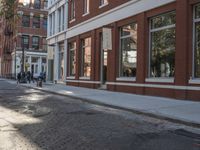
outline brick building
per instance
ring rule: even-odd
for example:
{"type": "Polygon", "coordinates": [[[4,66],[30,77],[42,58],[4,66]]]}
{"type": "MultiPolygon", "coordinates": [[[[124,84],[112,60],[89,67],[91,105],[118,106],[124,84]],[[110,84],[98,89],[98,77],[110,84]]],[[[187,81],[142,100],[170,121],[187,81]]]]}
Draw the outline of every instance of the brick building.
{"type": "Polygon", "coordinates": [[[68,28],[66,34],[66,39],[68,40],[67,61],[67,72],[66,81],[67,85],[81,86],[82,87],[97,88],[101,87],[113,91],[119,91],[147,95],[152,95],[184,99],[200,100],[200,35],[200,0],[135,0],[69,0],[69,11],[68,28]],[[102,50],[103,43],[102,32],[102,28],[109,28],[112,32],[112,50],[102,50]]]}
{"type": "Polygon", "coordinates": [[[5,67],[1,65],[1,73],[6,75],[11,75],[16,76],[16,73],[20,72],[22,70],[23,50],[24,52],[24,71],[30,71],[34,73],[34,76],[38,76],[40,72],[46,72],[46,68],[47,46],[46,40],[47,32],[47,1],[45,0],[20,0],[16,1],[16,8],[15,10],[18,17],[17,20],[15,27],[13,31],[12,42],[10,42],[11,44],[9,56],[6,57],[9,58],[8,64],[6,68],[5,67]]]}

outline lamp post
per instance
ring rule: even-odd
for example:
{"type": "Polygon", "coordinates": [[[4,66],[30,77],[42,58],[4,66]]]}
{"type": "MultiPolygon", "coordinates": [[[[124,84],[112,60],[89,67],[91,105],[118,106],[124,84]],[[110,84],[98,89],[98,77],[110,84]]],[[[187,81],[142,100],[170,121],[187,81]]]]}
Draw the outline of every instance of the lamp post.
{"type": "Polygon", "coordinates": [[[21,74],[22,72],[21,77],[21,81],[19,82],[24,83],[26,83],[26,81],[24,69],[24,50],[25,52],[24,43],[24,38],[22,35],[22,57],[21,62],[22,60],[21,65],[22,63],[21,68],[21,74]]]}
{"type": "MultiPolygon", "coordinates": [[[[26,81],[24,69],[24,50],[25,52],[24,43],[24,38],[23,35],[21,39],[22,41],[22,53],[21,66],[21,81],[19,82],[23,83],[26,83],[26,81]]],[[[23,11],[18,11],[17,13],[21,18],[22,20],[23,13],[24,15],[23,11]]]]}

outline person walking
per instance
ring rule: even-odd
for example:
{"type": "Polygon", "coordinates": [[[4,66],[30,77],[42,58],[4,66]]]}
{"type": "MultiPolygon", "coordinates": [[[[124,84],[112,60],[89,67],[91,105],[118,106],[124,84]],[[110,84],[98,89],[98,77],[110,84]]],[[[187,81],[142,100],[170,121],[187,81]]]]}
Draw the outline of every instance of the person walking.
{"type": "Polygon", "coordinates": [[[27,75],[27,79],[30,84],[31,81],[31,75],[30,71],[28,71],[26,77],[27,75]]]}
{"type": "Polygon", "coordinates": [[[30,74],[31,80],[34,84],[34,80],[33,71],[31,71],[31,76],[30,74]]]}
{"type": "Polygon", "coordinates": [[[17,84],[19,84],[21,79],[21,73],[20,71],[17,75],[17,84]]]}

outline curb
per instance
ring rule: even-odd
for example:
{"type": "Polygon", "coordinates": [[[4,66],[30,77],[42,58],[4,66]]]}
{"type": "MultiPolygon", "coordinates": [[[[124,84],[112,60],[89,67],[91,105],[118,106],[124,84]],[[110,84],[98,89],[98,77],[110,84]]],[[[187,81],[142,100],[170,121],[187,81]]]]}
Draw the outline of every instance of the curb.
{"type": "Polygon", "coordinates": [[[67,95],[59,93],[53,91],[49,91],[41,88],[26,86],[27,85],[21,85],[21,86],[32,89],[39,90],[44,92],[58,95],[62,96],[69,97],[80,100],[83,102],[87,102],[87,103],[99,105],[112,108],[117,109],[118,109],[131,112],[134,113],[147,116],[152,117],[158,119],[165,120],[175,123],[177,123],[193,127],[200,128],[200,124],[199,123],[191,122],[175,118],[164,116],[152,113],[146,112],[145,112],[141,110],[132,109],[123,107],[117,106],[110,104],[106,104],[102,102],[99,102],[93,99],[77,97],[78,96],[67,95]]]}

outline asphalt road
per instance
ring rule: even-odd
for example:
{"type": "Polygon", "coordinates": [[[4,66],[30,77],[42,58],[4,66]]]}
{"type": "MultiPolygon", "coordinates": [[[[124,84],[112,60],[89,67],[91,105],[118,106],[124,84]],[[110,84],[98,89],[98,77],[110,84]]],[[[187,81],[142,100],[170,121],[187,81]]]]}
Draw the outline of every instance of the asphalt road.
{"type": "Polygon", "coordinates": [[[4,81],[0,80],[0,150],[200,150],[200,130],[198,129],[153,118],[128,112],[101,106],[90,104],[77,99],[56,95],[22,87],[19,85],[10,84],[4,81]]]}

